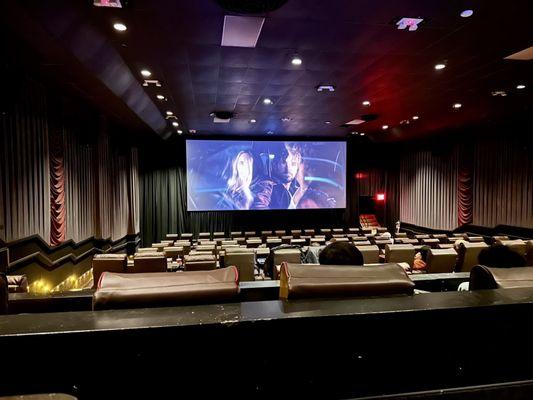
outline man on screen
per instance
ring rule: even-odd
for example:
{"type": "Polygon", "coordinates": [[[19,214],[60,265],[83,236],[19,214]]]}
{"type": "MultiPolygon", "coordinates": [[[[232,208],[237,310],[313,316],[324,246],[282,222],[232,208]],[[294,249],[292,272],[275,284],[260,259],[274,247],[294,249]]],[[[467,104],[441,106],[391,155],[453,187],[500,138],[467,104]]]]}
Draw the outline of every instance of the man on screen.
{"type": "Polygon", "coordinates": [[[270,176],[259,180],[253,185],[252,190],[255,194],[254,202],[251,208],[258,209],[284,209],[307,208],[327,208],[332,206],[326,194],[309,188],[304,179],[304,166],[301,146],[297,143],[285,142],[275,143],[270,149],[269,156],[271,163],[271,169],[270,176]]]}

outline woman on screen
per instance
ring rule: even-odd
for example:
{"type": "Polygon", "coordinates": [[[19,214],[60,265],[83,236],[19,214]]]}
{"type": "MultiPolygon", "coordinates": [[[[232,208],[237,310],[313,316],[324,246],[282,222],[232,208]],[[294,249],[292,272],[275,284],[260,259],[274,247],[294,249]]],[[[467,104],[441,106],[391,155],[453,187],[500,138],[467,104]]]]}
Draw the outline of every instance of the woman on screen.
{"type": "Polygon", "coordinates": [[[253,175],[253,155],[247,151],[240,151],[234,159],[231,166],[231,175],[227,182],[226,196],[226,201],[230,204],[232,209],[245,210],[250,209],[254,198],[250,187],[253,175]]]}

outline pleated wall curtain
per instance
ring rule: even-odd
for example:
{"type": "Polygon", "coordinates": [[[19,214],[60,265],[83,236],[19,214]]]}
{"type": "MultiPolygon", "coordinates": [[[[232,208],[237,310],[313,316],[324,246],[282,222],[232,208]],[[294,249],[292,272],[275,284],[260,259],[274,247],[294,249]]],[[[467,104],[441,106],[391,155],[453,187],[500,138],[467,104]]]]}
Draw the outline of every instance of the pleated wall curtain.
{"type": "Polygon", "coordinates": [[[457,205],[458,201],[457,188],[458,160],[458,152],[455,150],[447,154],[437,156],[428,151],[415,151],[411,153],[407,153],[402,157],[400,167],[400,217],[402,221],[417,225],[436,229],[451,230],[457,227],[458,216],[457,205]]]}
{"type": "Polygon", "coordinates": [[[520,142],[507,137],[499,137],[489,141],[480,141],[477,146],[474,159],[473,210],[473,224],[483,226],[495,226],[500,224],[533,228],[533,151],[530,143],[520,142]]]}
{"type": "Polygon", "coordinates": [[[110,144],[110,134],[105,123],[91,125],[87,128],[85,121],[67,117],[72,110],[67,110],[64,102],[56,98],[50,102],[50,97],[40,85],[27,79],[23,80],[12,110],[2,117],[0,176],[0,240],[9,241],[37,234],[54,246],[69,238],[77,242],[93,236],[114,240],[139,232],[139,192],[138,159],[136,150],[129,147],[110,144]]]}
{"type": "Polygon", "coordinates": [[[50,178],[48,113],[46,97],[44,89],[35,83],[27,81],[21,81],[14,98],[9,99],[14,106],[10,111],[1,117],[0,160],[0,177],[1,181],[0,190],[0,239],[7,241],[36,234],[48,241],[50,234],[50,178]]]}
{"type": "Polygon", "coordinates": [[[173,233],[188,232],[196,234],[204,231],[208,232],[221,231],[228,233],[232,225],[233,214],[229,212],[187,212],[186,183],[186,174],[183,167],[177,165],[172,167],[144,170],[141,185],[141,228],[144,245],[164,240],[166,233],[173,233]]]}

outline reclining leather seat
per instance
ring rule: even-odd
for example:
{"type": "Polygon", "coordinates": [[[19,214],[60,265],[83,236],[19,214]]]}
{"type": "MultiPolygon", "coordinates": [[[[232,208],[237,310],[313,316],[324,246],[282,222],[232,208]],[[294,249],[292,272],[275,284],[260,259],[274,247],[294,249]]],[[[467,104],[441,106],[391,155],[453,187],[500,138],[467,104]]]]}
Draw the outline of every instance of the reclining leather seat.
{"type": "Polygon", "coordinates": [[[403,262],[407,263],[411,266],[413,265],[415,253],[415,249],[413,245],[409,244],[387,244],[385,247],[385,262],[390,263],[396,263],[403,262]]]}
{"type": "Polygon", "coordinates": [[[453,272],[455,266],[457,261],[457,253],[452,247],[447,249],[430,249],[427,260],[426,271],[428,273],[449,273],[453,272]]]}
{"type": "Polygon", "coordinates": [[[525,256],[526,252],[526,242],[520,239],[515,239],[517,240],[498,240],[497,242],[503,245],[516,252],[522,256],[525,256]]]}
{"type": "Polygon", "coordinates": [[[239,277],[240,281],[255,281],[255,273],[254,275],[256,260],[256,255],[253,249],[244,249],[245,251],[235,251],[237,252],[229,251],[225,253],[224,260],[224,266],[234,266],[238,269],[239,277]]]}
{"type": "Polygon", "coordinates": [[[402,294],[412,294],[415,286],[403,269],[397,264],[386,264],[374,266],[337,266],[331,265],[327,266],[283,263],[280,274],[280,298],[285,299],[312,298],[328,298],[395,295],[402,294]]]}
{"type": "Polygon", "coordinates": [[[360,245],[357,242],[356,247],[359,250],[363,256],[364,264],[374,264],[379,263],[379,250],[378,246],[369,244],[367,245],[360,245]]]}
{"type": "Polygon", "coordinates": [[[6,275],[2,272],[0,272],[0,315],[7,314],[8,310],[8,285],[6,275]]]}
{"type": "Polygon", "coordinates": [[[133,270],[130,272],[137,273],[144,273],[165,272],[167,269],[167,261],[162,252],[160,255],[134,256],[134,263],[133,270]]]}
{"type": "Polygon", "coordinates": [[[529,240],[526,244],[526,264],[529,266],[533,266],[533,240],[529,240]]]}
{"type": "Polygon", "coordinates": [[[484,243],[476,243],[464,242],[459,245],[458,252],[457,266],[456,271],[465,272],[469,272],[474,266],[478,264],[478,258],[479,254],[483,249],[488,247],[488,245],[484,243]]]}
{"type": "Polygon", "coordinates": [[[496,289],[507,289],[514,288],[533,287],[533,267],[511,268],[491,268],[480,265],[475,265],[470,272],[470,279],[469,290],[496,289]]]}
{"type": "Polygon", "coordinates": [[[230,267],[210,271],[149,273],[133,274],[122,274],[105,272],[102,276],[93,297],[93,310],[124,308],[157,307],[226,302],[235,299],[239,292],[239,277],[236,267],[230,267]]]}
{"type": "Polygon", "coordinates": [[[184,267],[185,271],[193,271],[214,270],[216,267],[216,256],[211,254],[200,254],[196,255],[190,255],[184,256],[184,267]]]}
{"type": "Polygon", "coordinates": [[[8,288],[8,292],[11,293],[27,293],[29,288],[28,280],[26,275],[9,275],[7,276],[8,288]]]}
{"type": "MultiPolygon", "coordinates": [[[[106,271],[120,273],[125,273],[127,270],[127,258],[126,254],[98,254],[93,257],[92,263],[93,273],[93,287],[94,289],[97,285],[100,277],[102,273],[106,271]]],[[[153,253],[156,249],[151,249],[153,253]]]]}

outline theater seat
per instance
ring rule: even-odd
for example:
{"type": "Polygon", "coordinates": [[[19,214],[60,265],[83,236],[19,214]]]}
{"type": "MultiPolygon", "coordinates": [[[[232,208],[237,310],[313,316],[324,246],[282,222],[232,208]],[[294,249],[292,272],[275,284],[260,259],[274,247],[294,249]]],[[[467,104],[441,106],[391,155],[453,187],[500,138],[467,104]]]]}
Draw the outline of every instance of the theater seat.
{"type": "Polygon", "coordinates": [[[202,271],[175,273],[121,274],[107,272],[103,274],[93,298],[93,310],[127,308],[177,306],[187,304],[217,303],[230,301],[236,298],[239,292],[239,279],[237,270],[234,266],[211,271],[202,271]]]}
{"type": "Polygon", "coordinates": [[[9,275],[7,276],[8,288],[8,292],[11,293],[27,293],[29,288],[28,280],[26,275],[9,275]]]}
{"type": "Polygon", "coordinates": [[[529,266],[533,266],[533,240],[529,240],[526,244],[526,264],[529,266]]]}
{"type": "Polygon", "coordinates": [[[7,314],[8,310],[8,284],[7,279],[4,273],[0,273],[0,315],[2,315],[7,314]]]}
{"type": "Polygon", "coordinates": [[[477,265],[472,268],[470,275],[470,279],[469,290],[496,289],[504,289],[528,287],[533,287],[533,267],[511,268],[490,268],[485,266],[477,265]]]}
{"type": "Polygon", "coordinates": [[[358,243],[356,246],[363,256],[364,264],[374,264],[379,263],[379,250],[378,246],[374,245],[368,245],[360,246],[358,243]]]}
{"type": "Polygon", "coordinates": [[[522,256],[525,256],[526,252],[526,242],[520,239],[515,239],[517,240],[500,240],[496,242],[499,243],[503,245],[516,252],[522,256]]]}
{"type": "Polygon", "coordinates": [[[453,272],[455,266],[457,261],[457,252],[452,248],[447,249],[430,249],[427,260],[426,271],[428,273],[449,273],[453,272]]]}
{"type": "MultiPolygon", "coordinates": [[[[137,256],[134,257],[134,263],[132,273],[140,273],[165,272],[167,269],[167,261],[163,253],[159,255],[137,256]]],[[[98,282],[96,278],[94,282],[98,282]]]]}
{"type": "Polygon", "coordinates": [[[457,272],[469,272],[478,262],[478,258],[479,254],[483,249],[489,247],[484,243],[476,243],[464,242],[459,245],[458,251],[457,249],[458,254],[457,269],[456,267],[457,272]]]}
{"type": "MultiPolygon", "coordinates": [[[[103,272],[108,271],[108,272],[123,273],[127,272],[127,258],[126,254],[98,254],[93,257],[92,263],[93,273],[93,287],[94,289],[97,285],[100,277],[103,272]]],[[[150,249],[150,250],[154,251],[154,249],[150,249]]]]}
{"type": "Polygon", "coordinates": [[[414,259],[415,253],[415,248],[410,244],[389,244],[385,246],[385,262],[390,263],[398,263],[403,262],[407,263],[412,267],[414,259]]]}
{"type": "Polygon", "coordinates": [[[253,249],[244,249],[248,251],[240,251],[236,252],[230,251],[226,252],[224,259],[224,266],[234,266],[238,269],[240,281],[254,281],[255,279],[254,273],[256,262],[256,257],[255,253],[253,249]]]}
{"type": "Polygon", "coordinates": [[[332,298],[393,295],[404,294],[412,294],[414,290],[414,284],[398,264],[386,264],[374,266],[339,266],[331,265],[327,266],[283,263],[280,274],[280,299],[320,298],[332,298]]]}
{"type": "Polygon", "coordinates": [[[200,254],[196,255],[188,255],[184,257],[184,267],[185,271],[199,271],[212,270],[216,268],[216,256],[211,254],[200,254]]]}

